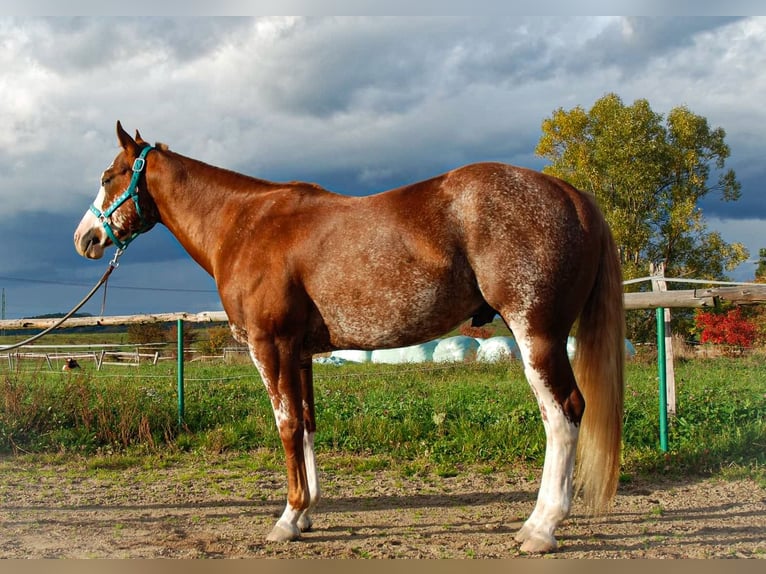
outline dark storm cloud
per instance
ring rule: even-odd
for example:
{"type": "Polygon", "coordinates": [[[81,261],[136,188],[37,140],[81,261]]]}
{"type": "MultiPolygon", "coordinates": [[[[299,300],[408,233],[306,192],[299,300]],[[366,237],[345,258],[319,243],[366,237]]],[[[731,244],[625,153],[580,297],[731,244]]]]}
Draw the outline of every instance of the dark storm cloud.
{"type": "MultiPolygon", "coordinates": [[[[606,92],[617,92],[626,103],[645,97],[660,114],[682,104],[725,129],[733,153],[727,165],[736,169],[744,188],[740,202],[726,204],[712,197],[702,204],[706,214],[729,218],[766,217],[761,181],[765,117],[766,78],[757,72],[766,65],[766,22],[757,18],[632,17],[628,18],[528,17],[505,14],[473,17],[149,18],[69,18],[0,20],[0,241],[15,247],[0,253],[0,273],[49,273],[56,277],[97,278],[106,263],[81,260],[72,249],[71,234],[97,190],[100,175],[118,151],[113,126],[119,118],[130,132],[138,128],[149,141],[163,141],[182,154],[272,180],[311,180],[338,191],[362,195],[421,179],[471,161],[500,160],[540,169],[544,162],[534,154],[542,120],[558,108],[589,107],[606,92]]],[[[158,228],[133,243],[122,264],[136,281],[161,284],[204,282],[188,269],[197,269],[166,230],[158,228]]],[[[168,310],[179,299],[158,293],[155,311],[168,310]]],[[[49,312],[65,307],[52,292],[49,312]]],[[[729,225],[730,241],[740,240],[737,225],[729,225]]],[[[206,295],[196,304],[209,305],[216,298],[206,295]]],[[[12,293],[20,306],[25,289],[12,293]]],[[[751,251],[762,240],[751,233],[751,251]]]]}
{"type": "MultiPolygon", "coordinates": [[[[78,17],[73,18],[50,18],[38,21],[19,20],[21,27],[25,26],[32,40],[28,46],[28,56],[51,70],[68,73],[87,73],[100,68],[109,67],[113,73],[115,81],[120,81],[120,62],[148,52],[173,62],[186,63],[198,59],[217,49],[222,43],[229,42],[235,43],[238,36],[246,33],[251,23],[247,18],[146,18],[78,17]]],[[[140,82],[141,78],[135,78],[136,83],[140,82]]]]}
{"type": "Polygon", "coordinates": [[[650,67],[657,59],[666,58],[678,50],[693,46],[701,33],[715,30],[738,19],[730,17],[659,17],[633,16],[614,22],[599,34],[586,42],[580,51],[574,51],[567,55],[565,67],[571,71],[593,72],[606,67],[615,67],[625,75],[631,75],[650,67]]]}

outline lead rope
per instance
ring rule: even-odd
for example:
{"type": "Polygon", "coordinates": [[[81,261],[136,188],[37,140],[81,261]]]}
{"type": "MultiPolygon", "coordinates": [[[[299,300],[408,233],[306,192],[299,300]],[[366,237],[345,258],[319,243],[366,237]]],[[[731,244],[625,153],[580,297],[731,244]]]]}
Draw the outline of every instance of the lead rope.
{"type": "Polygon", "coordinates": [[[96,284],[90,291],[76,306],[57,322],[39,333],[19,343],[9,346],[4,346],[0,347],[0,351],[5,352],[24,346],[41,338],[53,330],[57,328],[74,315],[81,307],[86,304],[102,285],[105,285],[104,298],[101,313],[103,315],[106,299],[106,284],[110,275],[119,265],[117,261],[124,251],[123,249],[118,249],[105,272],[96,284]]]}
{"type": "Polygon", "coordinates": [[[104,274],[106,275],[103,278],[103,288],[104,286],[103,295],[100,316],[104,316],[107,298],[108,279],[111,271],[119,266],[118,260],[124,251],[126,247],[119,247],[116,251],[114,256],[109,265],[109,272],[104,274]]]}

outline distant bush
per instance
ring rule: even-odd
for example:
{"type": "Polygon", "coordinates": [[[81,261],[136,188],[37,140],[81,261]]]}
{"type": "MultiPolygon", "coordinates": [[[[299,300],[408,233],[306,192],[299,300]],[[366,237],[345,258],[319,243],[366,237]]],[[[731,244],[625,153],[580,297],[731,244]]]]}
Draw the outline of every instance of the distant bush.
{"type": "MultiPolygon", "coordinates": [[[[183,330],[183,345],[185,352],[185,356],[188,356],[190,348],[193,346],[198,339],[199,335],[198,330],[194,328],[192,324],[184,323],[183,330]]],[[[170,328],[169,333],[169,341],[178,342],[178,329],[177,324],[173,324],[170,328]]]]}
{"type": "Polygon", "coordinates": [[[701,343],[710,343],[718,345],[726,345],[732,348],[731,354],[741,354],[744,349],[752,347],[756,339],[757,329],[754,323],[743,315],[740,308],[734,308],[724,313],[706,312],[698,312],[695,317],[695,324],[700,334],[701,343]]]}
{"type": "Polygon", "coordinates": [[[235,344],[231,331],[228,327],[223,326],[206,328],[206,337],[198,341],[197,348],[200,352],[206,355],[221,355],[226,347],[231,346],[235,344]]]}
{"type": "Polygon", "coordinates": [[[167,331],[162,323],[137,323],[128,325],[127,332],[127,339],[129,343],[142,344],[165,342],[167,339],[167,331]]]}

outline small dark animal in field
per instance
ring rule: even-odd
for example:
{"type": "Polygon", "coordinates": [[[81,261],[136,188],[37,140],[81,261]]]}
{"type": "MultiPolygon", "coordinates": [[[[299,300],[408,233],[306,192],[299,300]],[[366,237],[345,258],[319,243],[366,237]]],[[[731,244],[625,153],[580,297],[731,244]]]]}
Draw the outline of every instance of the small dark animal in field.
{"type": "Polygon", "coordinates": [[[80,366],[78,362],[73,358],[70,357],[66,359],[66,360],[62,370],[64,371],[68,371],[78,369],[80,369],[80,366]]]}

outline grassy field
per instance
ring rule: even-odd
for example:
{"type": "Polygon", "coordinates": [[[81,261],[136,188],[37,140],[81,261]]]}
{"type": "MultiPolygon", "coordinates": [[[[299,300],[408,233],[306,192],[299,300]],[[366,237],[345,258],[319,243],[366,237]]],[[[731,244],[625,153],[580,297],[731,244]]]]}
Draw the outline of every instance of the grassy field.
{"type": "MultiPolygon", "coordinates": [[[[0,372],[0,453],[85,454],[96,457],[171,455],[178,452],[197,451],[211,453],[257,450],[282,457],[268,399],[253,367],[245,365],[186,364],[186,409],[183,427],[178,428],[175,365],[168,363],[137,368],[113,367],[97,371],[91,365],[72,373],[52,372],[43,367],[33,372],[0,372]]],[[[373,365],[315,366],[318,420],[317,451],[351,458],[370,468],[397,465],[407,474],[427,469],[447,476],[470,464],[491,470],[506,465],[541,465],[544,453],[544,435],[540,416],[517,361],[499,364],[462,363],[450,365],[373,365]]],[[[670,425],[670,453],[658,451],[657,365],[650,361],[629,363],[627,374],[624,446],[624,480],[638,473],[750,475],[766,485],[766,357],[752,357],[685,360],[676,365],[678,413],[670,425]]]]}

